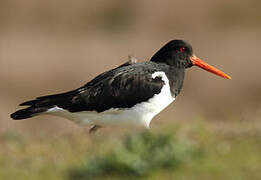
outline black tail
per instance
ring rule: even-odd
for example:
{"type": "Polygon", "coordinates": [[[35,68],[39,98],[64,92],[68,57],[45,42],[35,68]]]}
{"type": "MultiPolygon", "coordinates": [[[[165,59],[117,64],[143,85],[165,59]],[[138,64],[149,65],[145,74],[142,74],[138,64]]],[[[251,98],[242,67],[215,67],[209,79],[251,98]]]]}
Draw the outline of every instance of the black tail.
{"type": "Polygon", "coordinates": [[[11,113],[11,118],[15,120],[20,120],[30,118],[42,112],[44,112],[48,110],[48,108],[40,107],[42,108],[36,107],[27,107],[29,108],[22,109],[17,111],[12,114],[11,113]]]}
{"type": "Polygon", "coordinates": [[[11,113],[11,118],[15,120],[20,120],[30,118],[44,112],[49,111],[47,110],[55,106],[60,106],[63,108],[67,108],[65,107],[71,104],[72,95],[73,96],[76,92],[77,94],[77,90],[73,90],[75,91],[71,91],[64,93],[58,94],[39,97],[36,98],[36,99],[24,102],[19,105],[22,106],[30,106],[26,108],[19,110],[12,114],[11,113]]]}

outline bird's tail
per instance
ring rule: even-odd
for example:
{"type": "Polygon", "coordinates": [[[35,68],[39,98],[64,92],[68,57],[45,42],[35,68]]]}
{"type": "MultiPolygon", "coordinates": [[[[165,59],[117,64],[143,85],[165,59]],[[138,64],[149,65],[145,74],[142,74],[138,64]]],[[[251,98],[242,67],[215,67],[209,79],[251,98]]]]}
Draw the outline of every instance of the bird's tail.
{"type": "Polygon", "coordinates": [[[30,118],[34,116],[38,115],[43,112],[45,112],[49,109],[45,107],[31,107],[33,106],[23,109],[17,111],[11,114],[11,118],[15,120],[20,120],[30,118]]]}
{"type": "Polygon", "coordinates": [[[50,95],[46,96],[38,97],[36,99],[24,102],[19,105],[22,106],[29,106],[29,107],[19,110],[11,114],[11,118],[15,120],[20,120],[30,118],[34,116],[36,116],[48,111],[50,109],[56,106],[60,106],[65,109],[66,105],[70,105],[70,100],[77,91],[78,90],[73,90],[75,91],[70,91],[65,93],[50,95]]]}

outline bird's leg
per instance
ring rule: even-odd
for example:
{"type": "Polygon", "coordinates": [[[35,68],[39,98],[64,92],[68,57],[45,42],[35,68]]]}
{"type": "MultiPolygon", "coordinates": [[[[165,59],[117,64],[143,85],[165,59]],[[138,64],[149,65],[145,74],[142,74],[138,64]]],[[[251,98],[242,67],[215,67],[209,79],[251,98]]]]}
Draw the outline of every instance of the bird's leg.
{"type": "Polygon", "coordinates": [[[88,130],[89,134],[93,134],[94,133],[103,126],[97,125],[92,125],[89,130],[89,132],[88,130]]]}

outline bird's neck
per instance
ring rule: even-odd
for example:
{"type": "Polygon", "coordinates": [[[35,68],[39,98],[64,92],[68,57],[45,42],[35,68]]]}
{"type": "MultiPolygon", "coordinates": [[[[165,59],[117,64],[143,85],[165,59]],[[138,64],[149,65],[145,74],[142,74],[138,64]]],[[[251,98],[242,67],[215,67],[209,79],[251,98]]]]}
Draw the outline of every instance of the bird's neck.
{"type": "Polygon", "coordinates": [[[171,93],[173,97],[176,97],[180,92],[183,86],[184,77],[185,73],[185,68],[181,68],[170,66],[167,72],[166,73],[167,76],[169,80],[171,93]]]}

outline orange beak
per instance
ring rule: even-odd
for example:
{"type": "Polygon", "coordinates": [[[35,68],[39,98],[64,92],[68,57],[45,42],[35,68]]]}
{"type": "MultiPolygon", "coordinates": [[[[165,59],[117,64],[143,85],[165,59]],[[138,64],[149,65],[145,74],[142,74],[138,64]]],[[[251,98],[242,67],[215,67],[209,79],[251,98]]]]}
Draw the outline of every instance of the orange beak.
{"type": "Polygon", "coordinates": [[[232,79],[231,77],[223,72],[212,66],[206,63],[197,57],[196,56],[192,56],[191,58],[190,56],[190,59],[193,65],[195,65],[205,70],[215,74],[224,78],[228,79],[232,79]]]}

